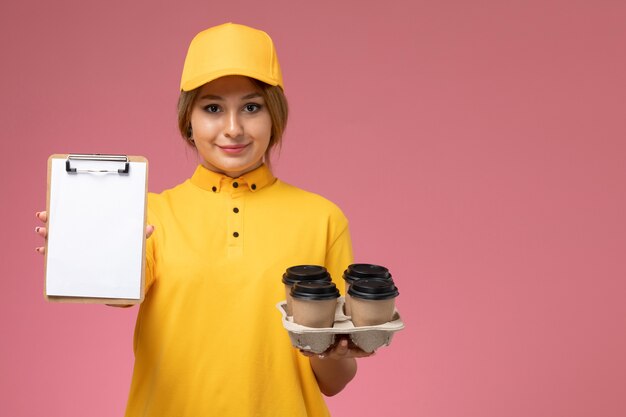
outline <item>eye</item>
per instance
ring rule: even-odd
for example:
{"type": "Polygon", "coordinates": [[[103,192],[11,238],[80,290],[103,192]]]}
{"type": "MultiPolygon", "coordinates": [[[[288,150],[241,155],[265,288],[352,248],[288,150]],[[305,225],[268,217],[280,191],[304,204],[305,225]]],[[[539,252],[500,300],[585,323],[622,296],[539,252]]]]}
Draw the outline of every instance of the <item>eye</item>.
{"type": "Polygon", "coordinates": [[[246,112],[252,113],[256,112],[261,109],[261,105],[254,103],[249,103],[244,106],[243,110],[246,112]]]}
{"type": "Polygon", "coordinates": [[[210,113],[216,113],[220,111],[220,107],[217,105],[215,104],[211,104],[204,107],[205,111],[209,112],[210,113]]]}

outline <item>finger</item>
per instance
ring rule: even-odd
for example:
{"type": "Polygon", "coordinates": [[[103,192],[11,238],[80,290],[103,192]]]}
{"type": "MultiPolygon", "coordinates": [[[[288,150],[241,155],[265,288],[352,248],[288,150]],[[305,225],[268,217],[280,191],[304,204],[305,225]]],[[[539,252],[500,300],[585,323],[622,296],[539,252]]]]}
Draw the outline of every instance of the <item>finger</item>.
{"type": "Polygon", "coordinates": [[[148,238],[153,234],[154,230],[154,226],[152,225],[147,225],[146,228],[146,238],[148,238]]]}
{"type": "Polygon", "coordinates": [[[47,228],[45,227],[36,227],[35,230],[36,233],[42,237],[44,237],[44,239],[47,235],[47,228]]]}
{"type": "MultiPolygon", "coordinates": [[[[324,352],[324,357],[328,356],[334,359],[341,359],[347,357],[348,353],[350,353],[350,349],[349,349],[347,340],[342,338],[333,346],[326,352],[324,352]]],[[[322,358],[322,356],[319,357],[322,358]]]]}
{"type": "Polygon", "coordinates": [[[348,342],[346,339],[342,339],[338,344],[334,352],[340,356],[345,356],[348,352],[349,351],[348,342]]]}
{"type": "Polygon", "coordinates": [[[47,211],[36,212],[36,217],[41,221],[45,223],[46,221],[47,223],[47,211]]]}
{"type": "Polygon", "coordinates": [[[45,254],[45,247],[36,247],[35,249],[37,253],[42,254],[42,255],[45,254]]]}

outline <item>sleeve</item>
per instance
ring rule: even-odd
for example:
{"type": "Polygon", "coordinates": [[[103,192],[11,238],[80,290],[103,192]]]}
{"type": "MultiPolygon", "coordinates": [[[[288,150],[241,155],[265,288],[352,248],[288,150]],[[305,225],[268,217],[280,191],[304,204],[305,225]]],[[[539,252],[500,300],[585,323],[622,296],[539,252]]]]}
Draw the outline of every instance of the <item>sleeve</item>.
{"type": "Polygon", "coordinates": [[[345,288],[344,281],[342,277],[344,271],[353,261],[352,243],[350,235],[348,222],[343,213],[339,212],[339,216],[331,217],[329,227],[332,237],[326,253],[325,266],[331,275],[333,281],[342,294],[344,294],[345,288]]]}
{"type": "Polygon", "coordinates": [[[161,231],[160,223],[157,218],[152,207],[154,204],[154,194],[149,194],[148,198],[147,221],[147,225],[153,225],[155,229],[152,235],[146,239],[146,250],[145,281],[144,294],[147,295],[156,278],[156,262],[158,250],[158,242],[161,231]]]}
{"type": "Polygon", "coordinates": [[[154,277],[155,275],[155,257],[154,250],[155,252],[154,243],[154,236],[152,236],[146,240],[146,254],[145,277],[145,282],[144,293],[147,294],[155,279],[154,277]]]}

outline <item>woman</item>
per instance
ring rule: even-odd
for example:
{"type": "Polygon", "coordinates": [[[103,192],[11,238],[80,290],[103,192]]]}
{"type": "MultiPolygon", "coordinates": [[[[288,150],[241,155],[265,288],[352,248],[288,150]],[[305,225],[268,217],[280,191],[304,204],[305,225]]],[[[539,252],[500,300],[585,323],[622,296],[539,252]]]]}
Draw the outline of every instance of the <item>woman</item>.
{"type": "MultiPolygon", "coordinates": [[[[134,337],[135,363],[126,416],[328,416],[322,395],[336,395],[356,375],[356,357],[368,355],[342,340],[322,356],[303,354],[293,348],[274,305],[285,297],[281,278],[286,268],[298,264],[325,265],[338,286],[342,289],[341,272],[353,261],[347,219],[333,203],[274,178],[269,165],[270,150],[279,145],[287,122],[287,104],[283,91],[282,77],[272,40],[263,31],[228,23],[201,32],[192,40],[184,66],[178,110],[179,128],[185,141],[197,150],[201,163],[189,180],[160,194],[148,195],[148,229],[145,300],[140,307],[134,337]]],[[[37,215],[45,222],[45,212],[37,215]]],[[[45,227],[38,232],[45,237],[45,227]]]]}

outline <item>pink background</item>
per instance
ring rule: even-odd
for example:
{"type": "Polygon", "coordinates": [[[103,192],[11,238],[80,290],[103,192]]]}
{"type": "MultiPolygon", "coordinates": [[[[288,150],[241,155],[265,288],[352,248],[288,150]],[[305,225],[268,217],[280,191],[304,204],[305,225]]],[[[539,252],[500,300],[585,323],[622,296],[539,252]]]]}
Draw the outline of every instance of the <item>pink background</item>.
{"type": "Polygon", "coordinates": [[[99,306],[47,304],[43,299],[43,258],[35,255],[34,212],[45,205],[46,158],[56,152],[138,153],[150,158],[150,189],[156,192],[181,182],[192,173],[197,160],[177,136],[175,114],[179,77],[188,42],[197,31],[230,20],[268,30],[278,46],[292,111],[284,148],[275,169],[282,179],[321,194],[338,203],[350,218],[357,260],[388,265],[402,292],[397,304],[408,327],[373,358],[360,361],[358,378],[340,395],[328,401],[334,416],[551,416],[626,416],[626,268],[624,252],[626,245],[626,114],[626,7],[624,1],[314,1],[206,2],[208,1],[5,1],[0,8],[0,37],[1,211],[0,414],[4,416],[114,416],[123,414],[132,368],[132,335],[136,311],[99,306]]]}

